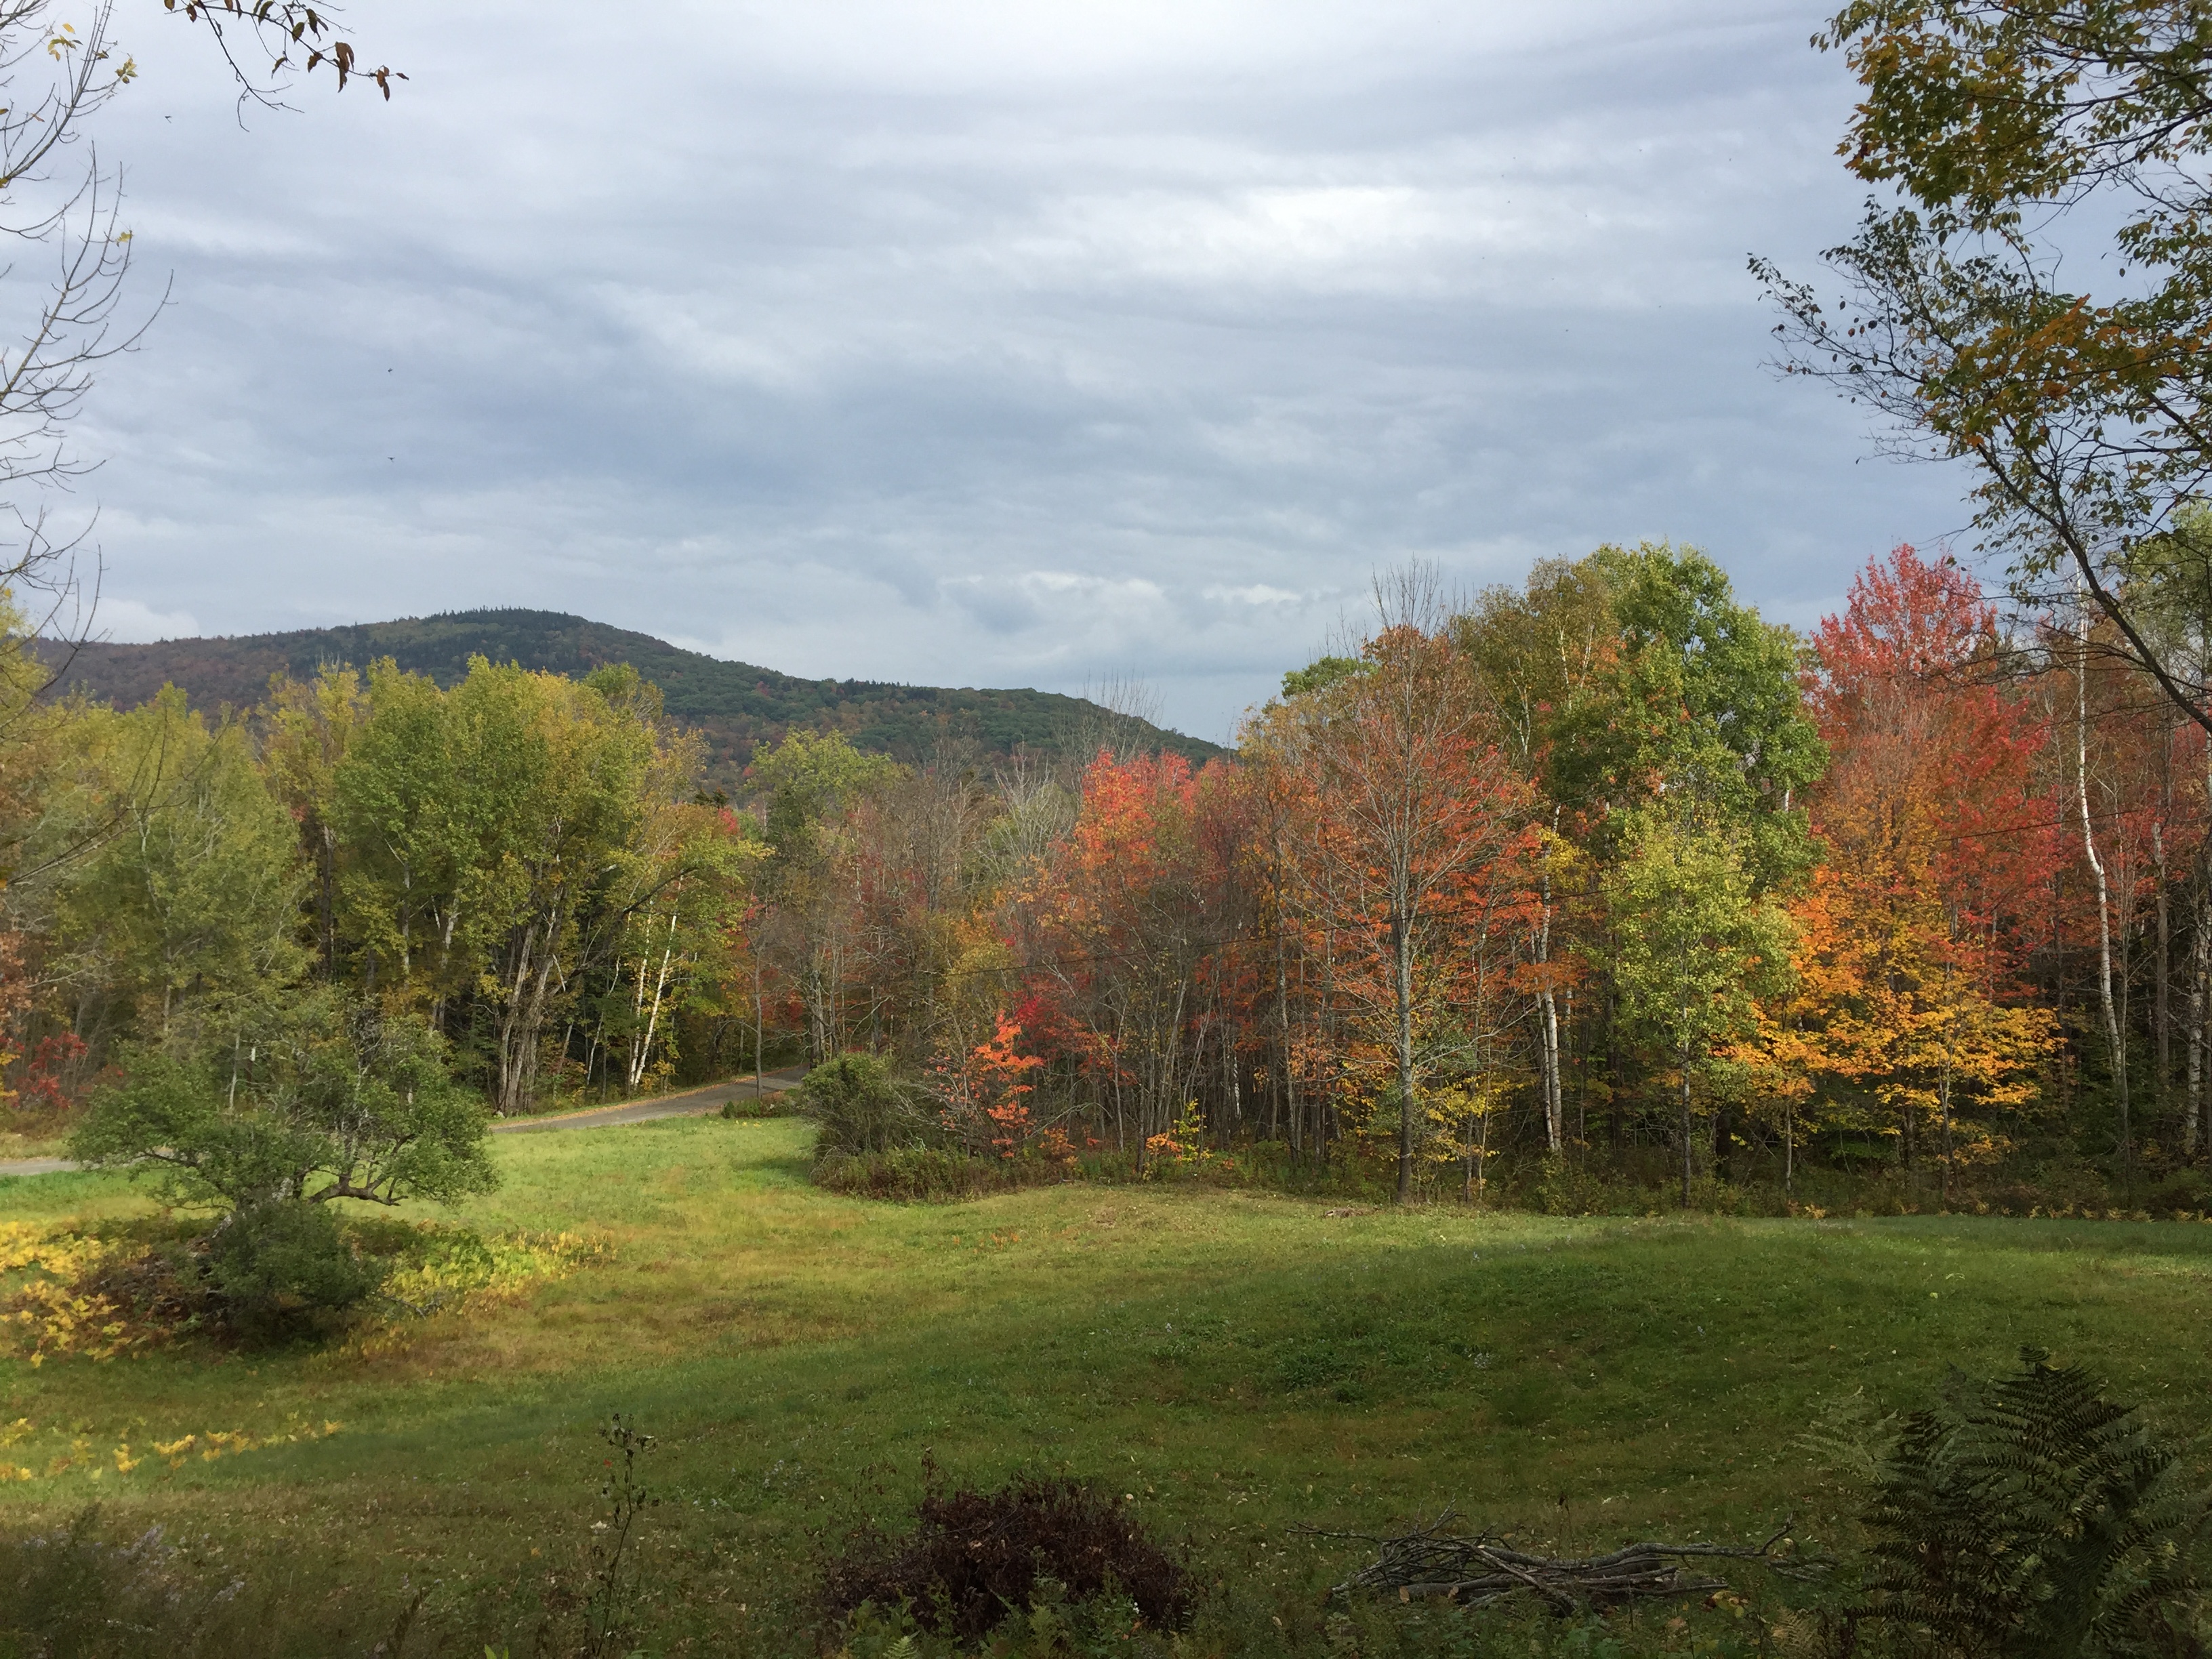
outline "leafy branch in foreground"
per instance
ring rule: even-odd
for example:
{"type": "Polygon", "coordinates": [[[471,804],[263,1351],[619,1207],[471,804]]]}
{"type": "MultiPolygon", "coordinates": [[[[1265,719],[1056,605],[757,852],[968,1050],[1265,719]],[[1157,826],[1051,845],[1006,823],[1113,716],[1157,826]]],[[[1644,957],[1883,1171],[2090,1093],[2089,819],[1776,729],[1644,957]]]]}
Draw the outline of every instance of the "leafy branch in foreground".
{"type": "Polygon", "coordinates": [[[1847,292],[1832,306],[1763,259],[1751,265],[1784,313],[1784,372],[1815,376],[1884,415],[1898,452],[1972,463],[1981,545],[2006,557],[2024,597],[2064,568],[2118,628],[2126,653],[2191,720],[2212,731],[2212,689],[2165,649],[2126,587],[2130,555],[2212,486],[2212,16],[2197,0],[1851,0],[1813,42],[1844,52],[1866,91],[1838,151],[1855,174],[1904,198],[1870,201],[1856,236],[1823,256],[1847,292]],[[2108,248],[2112,284],[2100,295],[2071,285],[2098,244],[2108,248]]]}

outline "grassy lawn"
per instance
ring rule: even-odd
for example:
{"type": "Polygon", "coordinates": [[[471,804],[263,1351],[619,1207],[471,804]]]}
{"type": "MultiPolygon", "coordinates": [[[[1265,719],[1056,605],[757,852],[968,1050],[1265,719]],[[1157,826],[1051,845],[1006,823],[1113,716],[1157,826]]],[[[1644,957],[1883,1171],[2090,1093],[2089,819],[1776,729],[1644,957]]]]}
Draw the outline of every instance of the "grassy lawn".
{"type": "MultiPolygon", "coordinates": [[[[678,1119],[621,1128],[501,1138],[501,1191],[435,1217],[479,1230],[579,1231],[612,1246],[604,1263],[339,1347],[246,1356],[182,1348],[115,1362],[0,1360],[0,1422],[18,1425],[0,1455],[35,1472],[0,1489],[0,1531],[45,1528],[98,1500],[101,1531],[119,1536],[155,1523],[265,1596],[345,1618],[368,1652],[360,1608],[398,1608],[428,1584],[428,1613],[473,1641],[524,1630],[507,1599],[586,1547],[602,1465],[595,1422],[617,1409],[661,1438],[645,1467],[665,1500],[647,1519],[648,1652],[812,1651],[808,1560],[854,1518],[906,1513],[927,1452],[951,1477],[991,1479],[1024,1466],[1107,1480],[1194,1556],[1243,1622],[1321,1641],[1318,1590],[1360,1556],[1358,1547],[1289,1534],[1291,1526],[1393,1530],[1449,1505],[1528,1544],[1605,1547],[1634,1534],[1744,1540],[1792,1513],[1807,1537],[1839,1538],[1847,1497],[1796,1438],[1827,1403],[1862,1389],[1885,1409],[1929,1398],[1949,1368],[2002,1370],[2023,1341],[2091,1361],[2178,1439],[2200,1433],[2208,1389],[2212,1225],[1972,1219],[1577,1221],[1432,1211],[1328,1216],[1322,1203],[1216,1190],[1064,1186],[938,1208],[865,1205],[807,1187],[805,1127],[788,1120],[678,1119]],[[175,1466],[149,1447],[212,1431],[250,1437],[254,1449],[175,1466]]],[[[0,1220],[115,1214],[147,1206],[119,1178],[65,1175],[0,1181],[0,1220]]],[[[1660,1646],[1705,1639],[1654,1626],[1660,1646]]]]}

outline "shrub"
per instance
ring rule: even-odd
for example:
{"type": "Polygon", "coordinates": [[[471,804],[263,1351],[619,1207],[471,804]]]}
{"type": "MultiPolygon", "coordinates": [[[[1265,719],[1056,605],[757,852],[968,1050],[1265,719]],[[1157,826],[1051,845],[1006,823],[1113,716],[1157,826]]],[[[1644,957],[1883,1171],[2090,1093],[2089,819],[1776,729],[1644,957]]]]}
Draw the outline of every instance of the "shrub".
{"type": "Polygon", "coordinates": [[[297,1200],[280,1200],[240,1209],[213,1235],[209,1248],[208,1273],[213,1288],[246,1322],[283,1321],[299,1315],[340,1311],[360,1304],[376,1288],[380,1274],[351,1249],[327,1205],[297,1200]]]}
{"type": "Polygon", "coordinates": [[[781,1093],[770,1093],[757,1100],[732,1099],[724,1102],[718,1115],[726,1121],[765,1120],[790,1115],[781,1093]]]}
{"type": "Polygon", "coordinates": [[[1532,1194],[1536,1209],[1551,1215],[1599,1215],[1638,1214],[1650,1207],[1650,1194],[1611,1177],[1611,1171],[1590,1168],[1566,1156],[1553,1155],[1543,1159],[1532,1194]]]}
{"type": "Polygon", "coordinates": [[[1010,1615],[1025,1611],[1042,1590],[1078,1603],[1115,1593],[1128,1599],[1145,1620],[1164,1630],[1186,1623],[1193,1601],[1188,1572],[1148,1536],[1115,1497],[1078,1480],[1024,1475],[990,1492],[966,1487],[945,1493],[932,1465],[913,1534],[896,1540],[869,1526],[855,1532],[824,1571],[823,1599],[833,1615],[848,1618],[866,1605],[884,1610],[907,1609],[926,1629],[968,1642],[979,1638],[1010,1615]]]}
{"type": "Polygon", "coordinates": [[[884,1153],[940,1144],[945,1135],[938,1116],[917,1086],[896,1078],[890,1061],[872,1054],[846,1051],[816,1066],[791,1094],[796,1110],[817,1124],[817,1158],[884,1153]]]}
{"type": "Polygon", "coordinates": [[[286,1659],[305,1653],[327,1656],[428,1651],[428,1644],[404,1646],[414,1609],[374,1590],[332,1585],[317,1559],[278,1556],[262,1563],[246,1577],[198,1540],[169,1541],[158,1526],[127,1540],[110,1537],[98,1510],[88,1509],[67,1522],[27,1533],[0,1535],[0,1655],[28,1659],[286,1659]]]}
{"type": "Polygon", "coordinates": [[[1084,1172],[1067,1161],[1027,1154],[1013,1158],[978,1156],[929,1146],[860,1155],[832,1153],[817,1164],[813,1178],[818,1186],[846,1195],[905,1201],[951,1202],[988,1193],[1085,1178],[1084,1172]]]}

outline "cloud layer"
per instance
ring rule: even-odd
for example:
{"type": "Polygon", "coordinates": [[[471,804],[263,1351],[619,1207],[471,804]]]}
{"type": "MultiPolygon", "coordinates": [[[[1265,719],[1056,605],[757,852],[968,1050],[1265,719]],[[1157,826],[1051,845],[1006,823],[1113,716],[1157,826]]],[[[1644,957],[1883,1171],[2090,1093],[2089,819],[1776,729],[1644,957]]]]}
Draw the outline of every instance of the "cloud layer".
{"type": "Polygon", "coordinates": [[[149,13],[129,20],[143,77],[103,119],[102,152],[125,160],[142,276],[174,271],[174,301],[140,352],[111,373],[85,422],[117,636],[159,631],[179,616],[231,633],[500,603],[571,610],[794,673],[1074,690],[1116,674],[1151,679],[1176,723],[1215,738],[1359,608],[1373,568],[1418,556],[1470,584],[1518,579],[1532,558],[1655,535],[1704,544],[1771,616],[1811,621],[1869,554],[1960,522],[1956,478],[1870,462],[1854,414],[1762,368],[1770,319],[1743,268],[1753,250],[1802,270],[1850,225],[1856,198],[1831,153],[1850,99],[1838,65],[1807,50],[1816,9],[1714,1],[1512,9],[1383,3],[703,4],[653,9],[624,36],[600,7],[394,1],[356,10],[367,49],[413,76],[392,103],[306,85],[296,113],[236,118],[220,77],[182,25],[149,13]]]}

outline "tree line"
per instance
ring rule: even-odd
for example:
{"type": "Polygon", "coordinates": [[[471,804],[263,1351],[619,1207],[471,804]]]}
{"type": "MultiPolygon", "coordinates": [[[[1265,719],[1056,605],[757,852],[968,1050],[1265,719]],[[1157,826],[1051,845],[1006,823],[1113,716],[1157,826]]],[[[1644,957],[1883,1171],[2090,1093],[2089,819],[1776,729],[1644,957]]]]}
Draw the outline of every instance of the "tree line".
{"type": "MultiPolygon", "coordinates": [[[[756,754],[740,807],[698,790],[699,752],[632,669],[569,678],[477,660],[450,690],[385,663],[277,680],[250,715],[210,717],[170,690],[137,710],[41,699],[35,660],[8,657],[8,848],[0,996],[16,1112],[56,1112],[136,1065],[187,1065],[227,1106],[302,1045],[301,1020],[425,1054],[502,1115],[856,1050],[880,1056],[927,1097],[926,1117],[983,1159],[1115,1158],[1138,1172],[1255,1146],[1287,1171],[1366,1172],[1395,1191],[1483,1199],[1496,1182],[1618,1182],[1698,1202],[1759,1183],[1787,1191],[1847,1172],[1962,1201],[2002,1180],[2197,1201],[2212,999],[2212,869],[2205,744],[2092,608],[2003,617],[1958,564],[1902,548],[1859,573],[1844,608],[1804,639],[1761,619],[1704,554],[1662,544],[1539,564],[1523,584],[1454,603],[1419,569],[1384,580],[1369,636],[1294,672],[1245,722],[1235,755],[1197,766],[1109,721],[1073,756],[988,760],[948,725],[927,762],[902,766],[830,732],[794,732],[756,754]]],[[[2180,585],[2132,598],[2178,637],[2192,627],[2180,585]]]]}
{"type": "Polygon", "coordinates": [[[774,888],[793,867],[771,859],[763,903],[784,935],[816,1056],[848,1046],[896,1053],[952,1101],[996,1100],[969,1143],[1012,1151],[1007,1120],[1130,1159],[1188,1160],[1201,1147],[1257,1142],[1308,1168],[1366,1161],[1404,1198],[1424,1188],[1480,1197],[1502,1153],[1515,1180],[1664,1182],[1679,1201],[1853,1169],[1938,1201],[2023,1182],[2066,1194],[2197,1199],[2212,919],[2204,744],[2094,610],[2002,617],[1958,564],[1902,548],[1859,574],[1844,609],[1804,640],[1762,620],[1695,550],[1648,545],[1537,566],[1525,584],[1454,605],[1416,572],[1385,582],[1370,638],[1285,677],[1282,694],[1248,719],[1235,759],[1194,769],[1172,757],[1102,751],[1076,777],[924,769],[835,792],[771,796],[810,830],[805,900],[774,888]],[[1012,1042],[1040,1065],[1016,1079],[994,1055],[1012,1042]]]}

